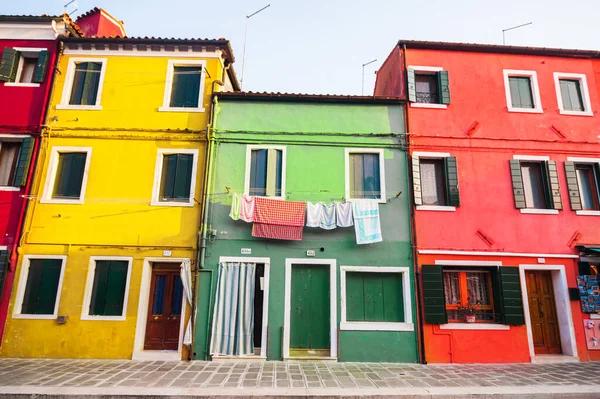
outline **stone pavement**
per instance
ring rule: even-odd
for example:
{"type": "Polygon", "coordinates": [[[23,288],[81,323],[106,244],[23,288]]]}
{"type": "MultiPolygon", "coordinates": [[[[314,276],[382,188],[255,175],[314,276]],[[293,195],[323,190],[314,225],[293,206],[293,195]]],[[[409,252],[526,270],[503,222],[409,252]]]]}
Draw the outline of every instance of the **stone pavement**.
{"type": "Polygon", "coordinates": [[[184,396],[203,398],[216,397],[242,398],[247,397],[334,397],[338,398],[373,397],[381,398],[428,397],[442,398],[477,397],[492,395],[496,398],[510,397],[551,398],[555,397],[600,398],[600,362],[577,363],[478,365],[429,365],[382,363],[321,363],[247,362],[243,361],[222,363],[214,362],[151,362],[107,360],[0,359],[0,393],[12,397],[82,397],[86,398],[184,396]]]}

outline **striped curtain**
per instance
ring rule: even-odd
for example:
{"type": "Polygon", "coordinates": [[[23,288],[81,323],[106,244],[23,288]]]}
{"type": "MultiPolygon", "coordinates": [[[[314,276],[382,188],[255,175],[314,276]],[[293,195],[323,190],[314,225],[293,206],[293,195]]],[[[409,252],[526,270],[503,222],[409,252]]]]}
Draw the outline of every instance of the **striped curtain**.
{"type": "Polygon", "coordinates": [[[226,262],[219,265],[218,281],[214,308],[211,345],[211,355],[225,355],[229,356],[250,355],[254,353],[253,331],[254,311],[255,264],[239,262],[226,262]]]}

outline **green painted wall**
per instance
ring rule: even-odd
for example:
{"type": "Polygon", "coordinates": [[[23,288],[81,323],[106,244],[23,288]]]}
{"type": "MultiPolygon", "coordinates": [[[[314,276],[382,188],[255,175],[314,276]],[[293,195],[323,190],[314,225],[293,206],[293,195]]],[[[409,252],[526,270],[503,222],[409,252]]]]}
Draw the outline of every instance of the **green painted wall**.
{"type": "MultiPolygon", "coordinates": [[[[270,271],[268,358],[274,360],[282,359],[282,329],[284,322],[284,294],[285,262],[286,258],[306,258],[306,250],[315,250],[317,259],[335,259],[337,263],[337,317],[338,327],[341,313],[339,302],[339,266],[402,266],[411,268],[411,293],[414,292],[413,282],[409,203],[406,154],[403,148],[403,110],[401,105],[388,105],[289,103],[221,100],[217,108],[211,164],[211,183],[209,187],[208,227],[216,233],[209,241],[205,261],[205,268],[212,271],[212,282],[199,282],[200,290],[210,287],[213,303],[220,256],[241,257],[241,248],[252,248],[251,257],[269,257],[271,262],[270,271]],[[286,199],[297,201],[342,201],[345,194],[345,147],[385,148],[385,182],[388,201],[380,207],[383,242],[369,245],[356,245],[354,228],[339,228],[330,231],[305,227],[303,241],[288,241],[257,239],[251,236],[251,224],[230,219],[231,192],[243,192],[246,160],[246,144],[274,144],[287,146],[286,199]]],[[[377,361],[418,362],[415,332],[388,332],[340,331],[339,361],[377,361]]],[[[206,321],[211,322],[212,300],[200,292],[199,297],[194,349],[197,359],[204,359],[207,353],[206,343],[209,339],[206,321]]],[[[210,279],[211,273],[202,272],[199,279],[210,279]]],[[[412,300],[413,318],[416,313],[414,299],[412,300]]]]}

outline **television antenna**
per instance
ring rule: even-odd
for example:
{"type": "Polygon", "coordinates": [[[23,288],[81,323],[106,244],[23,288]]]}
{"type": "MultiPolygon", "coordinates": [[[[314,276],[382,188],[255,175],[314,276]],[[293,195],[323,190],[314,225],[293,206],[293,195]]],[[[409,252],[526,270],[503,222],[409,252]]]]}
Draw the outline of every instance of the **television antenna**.
{"type": "Polygon", "coordinates": [[[246,16],[246,21],[244,39],[243,55],[242,64],[242,69],[240,82],[240,86],[243,90],[244,72],[246,53],[247,31],[248,29],[248,22],[250,18],[258,14],[263,11],[269,7],[270,7],[270,4],[267,4],[267,5],[260,9],[246,16]]]}
{"type": "Polygon", "coordinates": [[[362,78],[361,91],[361,95],[364,95],[364,76],[365,66],[369,65],[377,61],[377,59],[374,59],[366,63],[362,64],[362,78]]]}
{"type": "Polygon", "coordinates": [[[503,40],[503,45],[505,45],[505,32],[508,31],[520,28],[526,26],[533,24],[531,23],[533,22],[530,22],[523,24],[505,29],[502,30],[503,40]]]}
{"type": "Polygon", "coordinates": [[[64,5],[64,13],[71,15],[75,13],[78,9],[78,0],[72,0],[70,1],[64,5]],[[68,14],[67,9],[70,5],[74,5],[72,6],[76,8],[73,10],[69,13],[68,14]]]}

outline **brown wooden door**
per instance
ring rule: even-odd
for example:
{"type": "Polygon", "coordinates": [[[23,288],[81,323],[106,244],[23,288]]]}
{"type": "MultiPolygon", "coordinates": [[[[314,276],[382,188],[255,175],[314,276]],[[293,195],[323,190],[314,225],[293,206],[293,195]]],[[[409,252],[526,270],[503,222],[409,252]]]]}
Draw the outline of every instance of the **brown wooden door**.
{"type": "Polygon", "coordinates": [[[148,313],[147,319],[144,350],[178,350],[182,304],[183,287],[181,283],[179,266],[175,267],[171,264],[154,264],[152,273],[148,313]]]}
{"type": "Polygon", "coordinates": [[[559,327],[557,317],[551,272],[549,271],[526,271],[526,280],[531,324],[535,354],[558,354],[562,353],[561,348],[559,327]]]}

